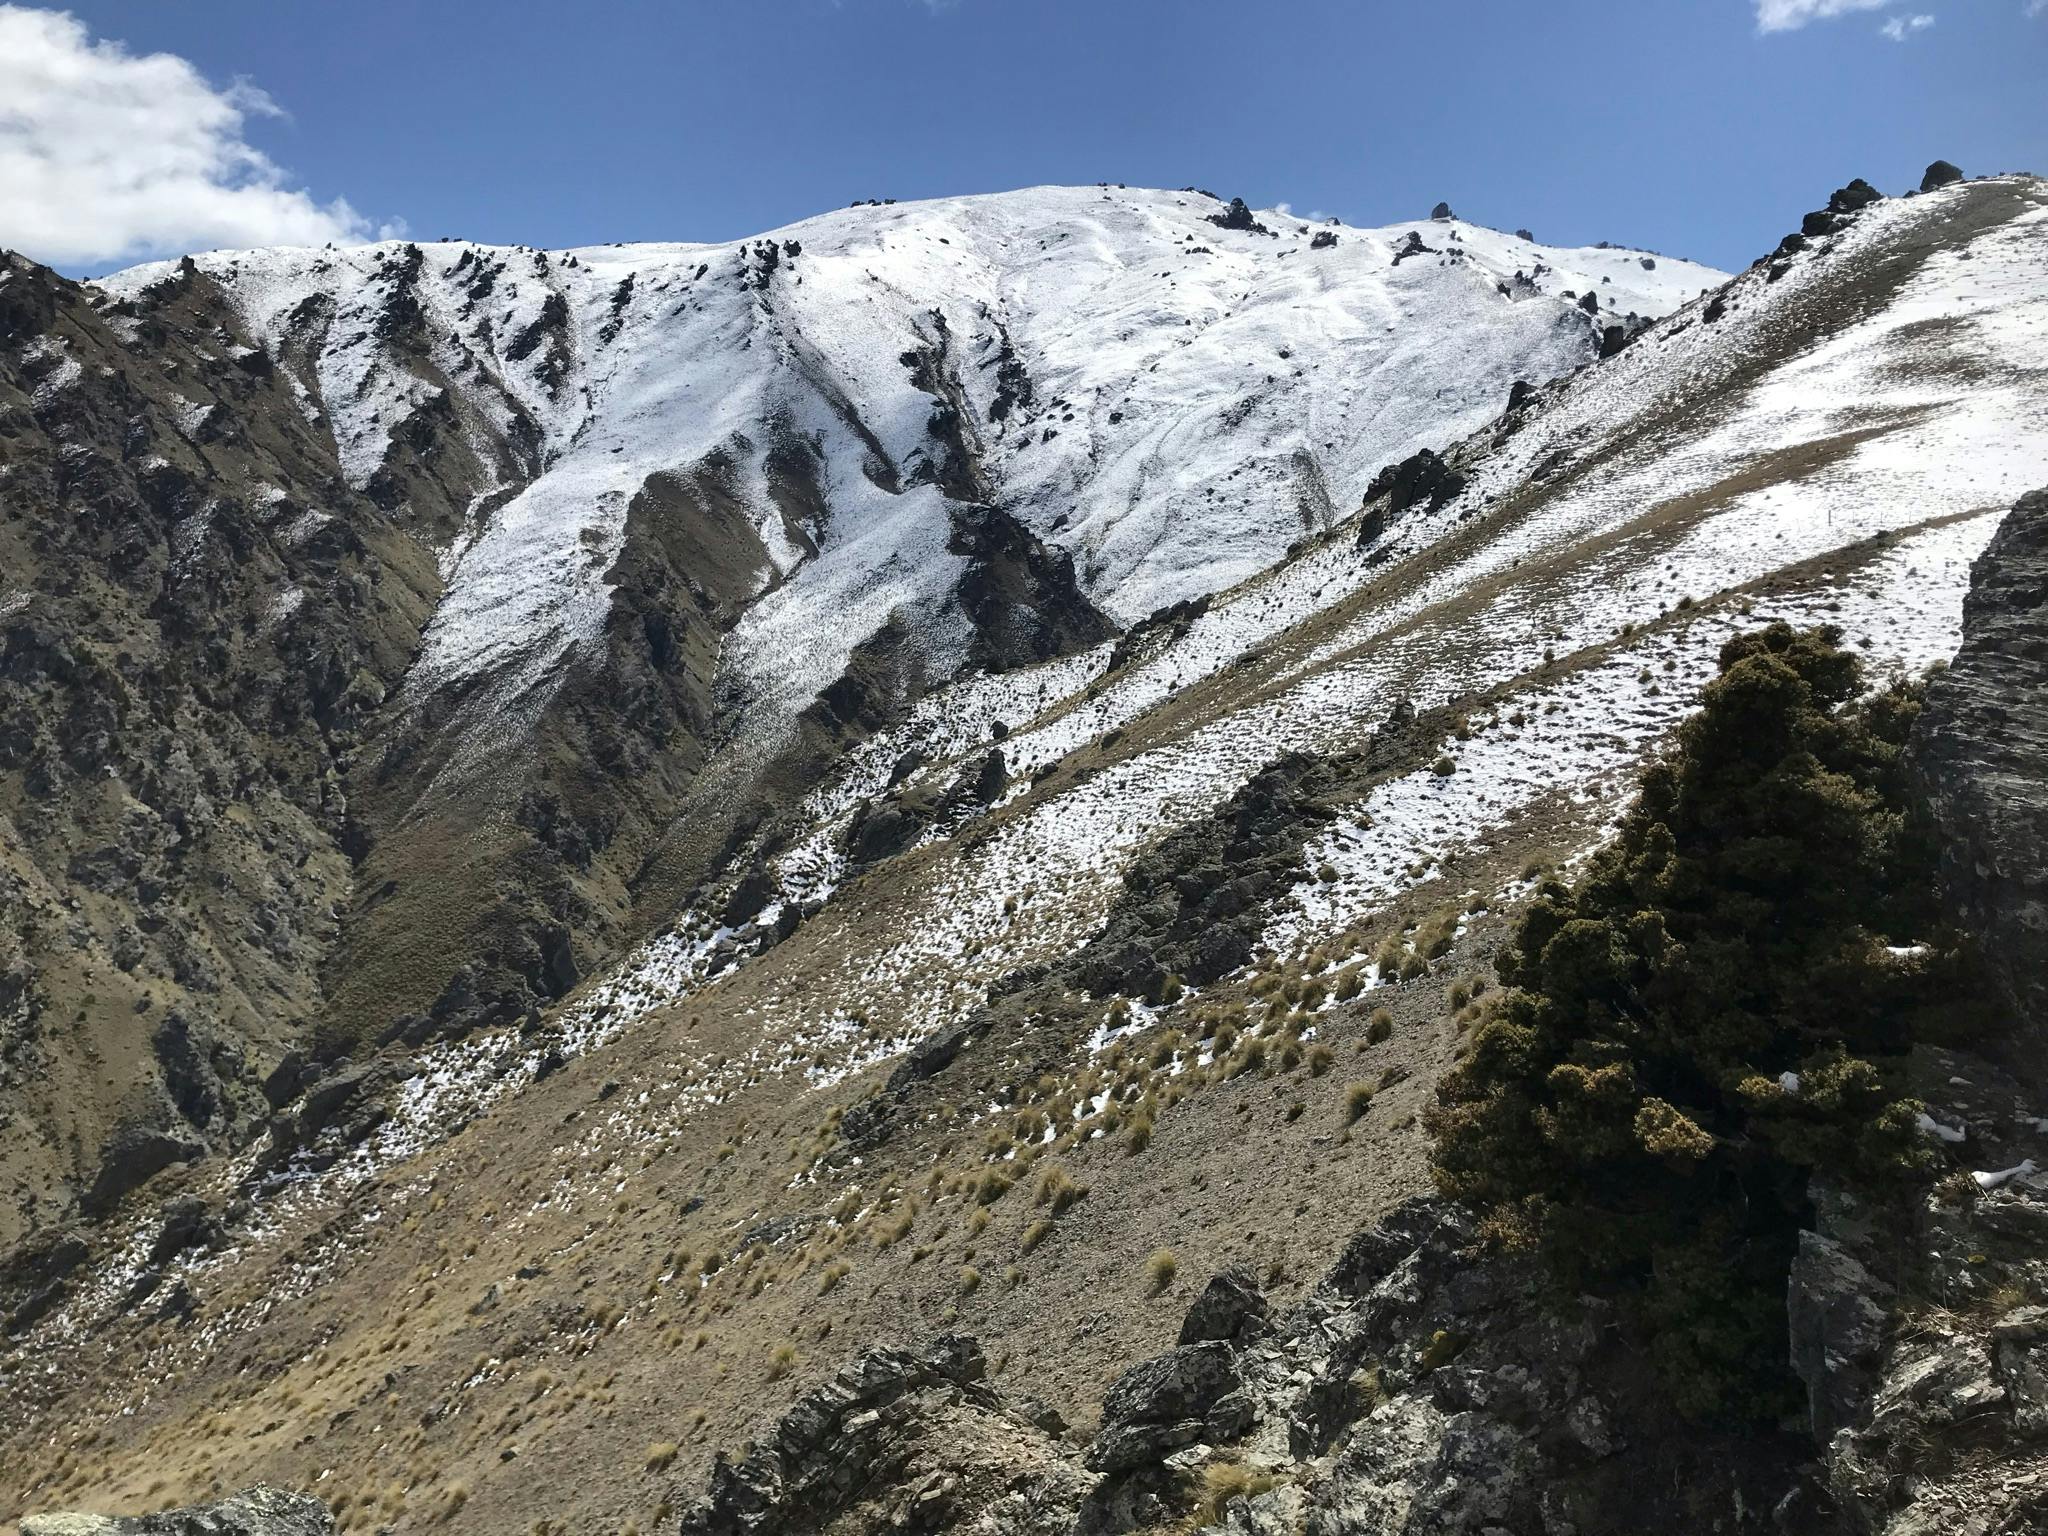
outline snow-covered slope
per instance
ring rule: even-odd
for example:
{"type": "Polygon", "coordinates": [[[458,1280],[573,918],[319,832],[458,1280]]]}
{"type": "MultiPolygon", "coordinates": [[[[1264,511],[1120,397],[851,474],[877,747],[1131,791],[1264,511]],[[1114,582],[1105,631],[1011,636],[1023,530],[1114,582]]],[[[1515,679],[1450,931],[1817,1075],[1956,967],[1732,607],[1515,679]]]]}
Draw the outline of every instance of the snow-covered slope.
{"type": "MultiPolygon", "coordinates": [[[[1067,187],[841,210],[741,243],[614,246],[555,252],[443,244],[217,253],[199,258],[249,325],[299,376],[308,413],[331,424],[347,475],[367,486],[424,418],[454,412],[486,472],[469,487],[468,515],[443,552],[450,585],[409,688],[416,693],[486,681],[495,724],[532,710],[601,628],[628,507],[653,475],[707,472],[746,512],[762,542],[758,601],[733,635],[726,661],[740,693],[784,719],[844,669],[849,650],[895,612],[919,624],[943,677],[961,660],[941,612],[963,561],[948,549],[947,494],[998,504],[1074,557],[1086,593],[1122,621],[1246,578],[1353,508],[1373,472],[1419,447],[1449,442],[1496,414],[1513,381],[1553,378],[1595,355],[1599,325],[1666,313],[1723,276],[1699,265],[1613,249],[1558,250],[1452,219],[1353,231],[1262,212],[1251,230],[1219,227],[1226,208],[1205,193],[1067,187]],[[1413,232],[1427,250],[1395,260],[1413,232]],[[1597,321],[1577,306],[1597,294],[1597,321]]],[[[129,297],[172,274],[164,263],[107,278],[109,292],[129,297]]]]}

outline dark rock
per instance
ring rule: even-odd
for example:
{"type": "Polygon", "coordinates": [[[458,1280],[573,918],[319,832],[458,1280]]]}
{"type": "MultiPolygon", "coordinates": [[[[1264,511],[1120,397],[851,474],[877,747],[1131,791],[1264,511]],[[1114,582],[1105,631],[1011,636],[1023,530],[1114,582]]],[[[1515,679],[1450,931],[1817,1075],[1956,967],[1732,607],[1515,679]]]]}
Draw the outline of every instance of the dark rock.
{"type": "Polygon", "coordinates": [[[1226,230],[1270,235],[1272,231],[1256,220],[1241,197],[1233,197],[1224,213],[1207,216],[1207,221],[1226,230]]]}
{"type": "Polygon", "coordinates": [[[1086,1456],[1086,1465],[1097,1472],[1133,1468],[1201,1437],[1210,1411],[1242,1385],[1231,1346],[1217,1340],[1183,1346],[1129,1369],[1107,1390],[1102,1403],[1102,1428],[1086,1456]]]}
{"type": "Polygon", "coordinates": [[[200,1195],[184,1194],[167,1201],[159,1212],[159,1228],[146,1260],[151,1267],[159,1267],[188,1250],[211,1243],[221,1235],[222,1229],[207,1202],[200,1195]]]}
{"type": "Polygon", "coordinates": [[[1404,259],[1425,254],[1435,253],[1435,249],[1426,245],[1417,231],[1410,231],[1396,249],[1393,258],[1393,265],[1398,267],[1404,259]]]}
{"type": "Polygon", "coordinates": [[[91,1250],[81,1234],[68,1229],[50,1228],[33,1233],[0,1256],[0,1320],[9,1334],[21,1332],[42,1317],[63,1298],[71,1278],[89,1259],[91,1250]]]}
{"type": "Polygon", "coordinates": [[[1028,1420],[987,1384],[981,1350],[973,1339],[950,1335],[920,1349],[871,1349],[797,1400],[738,1463],[718,1455],[705,1493],[681,1517],[680,1536],[790,1536],[819,1531],[943,1530],[963,1527],[1000,1500],[1015,1500],[1022,1508],[1078,1508],[1086,1481],[1048,1441],[1043,1410],[1028,1420]],[[935,1464],[945,1471],[924,1475],[935,1464]]]}
{"type": "Polygon", "coordinates": [[[1178,1340],[1182,1346],[1209,1341],[1239,1342],[1265,1330],[1269,1324],[1269,1305],[1249,1271],[1234,1268],[1214,1275],[1186,1313],[1178,1340]]]}
{"type": "Polygon", "coordinates": [[[1868,1394],[1885,1339],[1887,1291],[1845,1247],[1820,1233],[1803,1231],[1790,1273],[1787,1304],[1792,1368],[1807,1388],[1810,1426],[1818,1442],[1825,1444],[1837,1430],[1853,1422],[1868,1394]]]}
{"type": "Polygon", "coordinates": [[[1963,172],[1952,163],[1937,159],[1926,168],[1919,186],[1921,193],[1929,192],[1962,180],[1963,172]]]}
{"type": "Polygon", "coordinates": [[[1870,205],[1882,200],[1882,195],[1864,179],[1857,178],[1831,194],[1826,208],[1807,213],[1802,220],[1801,234],[1809,238],[1816,238],[1831,234],[1847,226],[1857,214],[1870,205]]]}
{"type": "Polygon", "coordinates": [[[1466,476],[1451,467],[1432,450],[1426,448],[1397,463],[1382,467],[1368,486],[1363,499],[1364,512],[1357,543],[1362,548],[1376,541],[1393,523],[1414,506],[1425,504],[1431,512],[1440,508],[1465,488],[1466,476]]]}
{"type": "Polygon", "coordinates": [[[1009,776],[1002,751],[996,748],[983,756],[975,773],[972,790],[975,799],[983,805],[990,805],[1001,797],[1009,782],[1009,776]]]}
{"type": "Polygon", "coordinates": [[[1431,210],[1430,219],[1440,221],[1449,221],[1455,217],[1450,205],[1446,202],[1440,201],[1431,210]]]}
{"type": "Polygon", "coordinates": [[[123,1197],[172,1165],[202,1156],[206,1148],[201,1142],[153,1127],[131,1124],[116,1132],[106,1146],[101,1167],[83,1199],[83,1208],[92,1213],[104,1213],[123,1197]]]}
{"type": "Polygon", "coordinates": [[[743,875],[726,903],[721,920],[725,926],[737,928],[760,914],[775,895],[777,887],[772,871],[756,865],[743,875]]]}
{"type": "Polygon", "coordinates": [[[264,1097],[273,1109],[279,1109],[290,1103],[299,1093],[307,1063],[302,1053],[294,1048],[288,1051],[261,1084],[264,1097]]]}
{"type": "Polygon", "coordinates": [[[857,814],[849,825],[847,839],[849,852],[855,861],[863,864],[876,862],[902,852],[913,844],[923,829],[923,820],[912,815],[903,804],[892,801],[874,805],[857,814]]]}
{"type": "Polygon", "coordinates": [[[956,590],[958,604],[976,628],[969,655],[975,664],[992,671],[1010,670],[1078,652],[1115,636],[1118,627],[1084,595],[1069,552],[1041,541],[1014,515],[993,506],[965,505],[952,508],[949,549],[970,559],[956,590]]]}

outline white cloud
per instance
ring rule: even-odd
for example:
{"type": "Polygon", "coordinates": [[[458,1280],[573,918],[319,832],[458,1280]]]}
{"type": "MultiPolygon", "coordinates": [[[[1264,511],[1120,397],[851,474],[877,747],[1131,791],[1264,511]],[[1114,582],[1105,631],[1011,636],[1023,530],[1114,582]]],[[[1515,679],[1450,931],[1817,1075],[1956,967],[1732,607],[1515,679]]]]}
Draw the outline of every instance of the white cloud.
{"type": "Polygon", "coordinates": [[[1883,36],[1895,42],[1903,42],[1908,36],[1931,27],[1935,24],[1935,17],[1928,14],[1916,14],[1908,16],[1896,16],[1886,21],[1880,29],[1883,36]]]}
{"type": "Polygon", "coordinates": [[[187,60],[171,54],[134,55],[118,42],[94,40],[81,22],[67,13],[0,3],[0,243],[46,262],[72,266],[195,249],[358,240],[370,234],[366,221],[341,198],[323,205],[288,184],[287,172],[244,140],[244,124],[249,117],[282,115],[267,95],[245,81],[215,89],[187,60]]]}
{"type": "Polygon", "coordinates": [[[1829,19],[1854,12],[1880,9],[1890,0],[1755,0],[1759,31],[1766,33],[1798,29],[1812,21],[1829,19]]]}
{"type": "Polygon", "coordinates": [[[2025,15],[2029,18],[2036,18],[2048,13],[2048,0],[2026,0],[2023,10],[2025,15]]]}

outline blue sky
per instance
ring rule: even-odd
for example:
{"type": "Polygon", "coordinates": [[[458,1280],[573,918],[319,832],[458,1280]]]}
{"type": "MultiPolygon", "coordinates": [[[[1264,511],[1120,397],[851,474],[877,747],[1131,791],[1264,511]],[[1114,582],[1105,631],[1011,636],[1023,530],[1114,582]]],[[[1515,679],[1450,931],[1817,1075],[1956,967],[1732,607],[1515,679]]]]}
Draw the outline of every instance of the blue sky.
{"type": "Polygon", "coordinates": [[[2048,5],[2042,0],[1408,0],[948,0],[496,0],[492,3],[80,0],[68,33],[50,17],[0,7],[0,18],[88,61],[9,90],[25,50],[0,47],[0,101],[44,100],[46,145],[0,113],[0,239],[74,271],[191,247],[388,229],[553,247],[618,239],[731,239],[868,196],[921,197],[1058,181],[1190,185],[1368,225],[1419,217],[1443,197],[1465,216],[1568,244],[1613,239],[1729,266],[1746,264],[1850,175],[1901,191],[1938,154],[1975,171],[2048,167],[2048,5]],[[119,73],[155,53],[177,55],[145,89],[119,73]]]}

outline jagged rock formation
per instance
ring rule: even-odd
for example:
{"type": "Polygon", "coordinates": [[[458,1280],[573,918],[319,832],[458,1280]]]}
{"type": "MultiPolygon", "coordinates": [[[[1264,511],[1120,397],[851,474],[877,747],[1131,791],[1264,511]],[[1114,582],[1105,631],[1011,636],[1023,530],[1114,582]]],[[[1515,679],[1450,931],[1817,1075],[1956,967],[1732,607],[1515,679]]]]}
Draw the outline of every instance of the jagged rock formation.
{"type": "Polygon", "coordinates": [[[1923,1048],[1913,1066],[1940,1136],[1974,1172],[1954,1172],[1912,1211],[1875,1210],[1830,1187],[1815,1189],[1816,1228],[1805,1234],[1790,1278],[1791,1355],[1808,1393],[1811,1429],[1825,1464],[1824,1489],[1847,1529],[1868,1536],[1927,1536],[1947,1531],[2020,1532],[2048,1526],[2048,1313],[2031,1301],[2048,1258],[2048,1177],[2035,1171],[2048,1157],[2035,1097],[1981,1057],[1923,1048]]]}
{"type": "MultiPolygon", "coordinates": [[[[1383,467],[1366,489],[1357,541],[1361,549],[1375,544],[1409,510],[1420,505],[1434,511],[1453,499],[1466,484],[1466,476],[1446,463],[1435,451],[1425,447],[1401,462],[1383,467]]],[[[1509,410],[1514,410],[1518,404],[1511,390],[1509,410]]]]}
{"type": "Polygon", "coordinates": [[[48,1514],[27,1516],[20,1523],[21,1536],[332,1536],[335,1522],[326,1505],[316,1497],[259,1485],[206,1504],[136,1516],[111,1517],[93,1514],[48,1514]]]}
{"type": "Polygon", "coordinates": [[[1966,930],[1980,937],[1982,958],[2015,1010],[2010,1063],[2030,1083],[2048,1082],[2048,862],[2048,614],[2048,489],[2021,498],[1972,568],[1963,643],[1952,664],[1933,681],[1915,740],[1915,764],[1941,835],[1941,867],[1945,891],[1966,930]]]}
{"type": "Polygon", "coordinates": [[[765,1442],[735,1464],[720,1458],[707,1493],[681,1517],[682,1536],[774,1536],[869,1530],[936,1532],[972,1527],[1013,1536],[1048,1536],[1067,1529],[1086,1480],[1071,1464],[1057,1438],[1063,1427],[1057,1415],[1029,1402],[1011,1402],[987,1383],[981,1351],[973,1339],[949,1335],[920,1350],[877,1349],[864,1353],[784,1414],[765,1442]]]}

